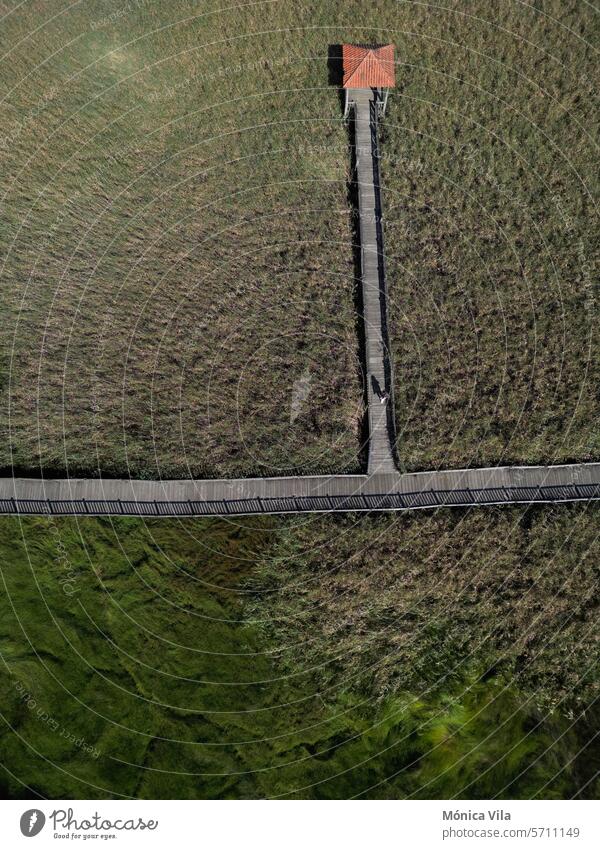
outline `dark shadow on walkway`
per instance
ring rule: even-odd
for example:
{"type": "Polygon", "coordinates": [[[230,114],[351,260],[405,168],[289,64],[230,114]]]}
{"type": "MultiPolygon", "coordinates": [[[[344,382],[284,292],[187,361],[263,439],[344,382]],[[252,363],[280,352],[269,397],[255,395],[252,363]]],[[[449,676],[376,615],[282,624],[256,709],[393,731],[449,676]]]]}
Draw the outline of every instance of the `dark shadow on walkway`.
{"type": "Polygon", "coordinates": [[[375,192],[375,209],[379,287],[382,341],[384,346],[383,357],[386,388],[390,398],[386,412],[386,419],[392,454],[397,468],[399,464],[395,415],[393,362],[389,339],[389,331],[388,316],[389,302],[387,294],[383,229],[383,208],[382,204],[379,157],[379,119],[376,104],[371,103],[371,139],[373,155],[373,181],[375,192]]]}

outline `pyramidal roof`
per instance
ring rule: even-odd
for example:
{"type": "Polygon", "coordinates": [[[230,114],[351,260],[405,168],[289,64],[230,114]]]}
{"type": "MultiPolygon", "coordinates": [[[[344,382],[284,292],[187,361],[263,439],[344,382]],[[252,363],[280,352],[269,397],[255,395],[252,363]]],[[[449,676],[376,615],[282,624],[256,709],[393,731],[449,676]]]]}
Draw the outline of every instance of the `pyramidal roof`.
{"type": "Polygon", "coordinates": [[[342,44],[343,73],[343,88],[387,88],[395,86],[395,76],[394,45],[364,45],[342,44]]]}

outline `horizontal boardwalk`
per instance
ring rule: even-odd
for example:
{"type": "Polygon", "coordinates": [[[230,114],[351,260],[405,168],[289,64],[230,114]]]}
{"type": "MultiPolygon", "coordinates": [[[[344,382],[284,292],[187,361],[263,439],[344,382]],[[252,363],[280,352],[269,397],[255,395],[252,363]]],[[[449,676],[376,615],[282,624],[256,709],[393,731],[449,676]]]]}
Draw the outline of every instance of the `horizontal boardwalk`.
{"type": "Polygon", "coordinates": [[[20,478],[0,478],[0,513],[45,515],[228,516],[257,514],[352,511],[405,510],[456,506],[501,505],[595,500],[600,498],[600,462],[557,466],[503,467],[398,474],[351,475],[227,480],[182,480],[160,481],[89,479],[48,480],[20,478]]]}

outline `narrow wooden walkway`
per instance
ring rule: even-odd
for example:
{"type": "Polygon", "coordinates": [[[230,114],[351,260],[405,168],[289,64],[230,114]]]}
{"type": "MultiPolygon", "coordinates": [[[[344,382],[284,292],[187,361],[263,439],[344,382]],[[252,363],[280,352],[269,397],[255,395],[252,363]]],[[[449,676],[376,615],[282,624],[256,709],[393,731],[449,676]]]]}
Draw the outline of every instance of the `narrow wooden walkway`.
{"type": "Polygon", "coordinates": [[[348,93],[354,113],[356,168],[359,210],[363,317],[365,333],[365,348],[369,437],[368,452],[368,474],[393,473],[395,469],[391,443],[393,431],[393,391],[390,368],[385,366],[388,354],[385,342],[386,302],[382,220],[378,160],[377,110],[372,89],[351,89],[348,93]],[[381,403],[385,392],[389,401],[381,403]]]}
{"type": "Polygon", "coordinates": [[[600,463],[554,466],[504,467],[411,473],[380,473],[372,475],[353,475],[225,480],[181,480],[159,481],[90,479],[45,480],[20,478],[0,478],[0,513],[15,514],[188,516],[195,515],[235,516],[243,514],[400,510],[458,506],[498,505],[600,500],[600,463]]]}

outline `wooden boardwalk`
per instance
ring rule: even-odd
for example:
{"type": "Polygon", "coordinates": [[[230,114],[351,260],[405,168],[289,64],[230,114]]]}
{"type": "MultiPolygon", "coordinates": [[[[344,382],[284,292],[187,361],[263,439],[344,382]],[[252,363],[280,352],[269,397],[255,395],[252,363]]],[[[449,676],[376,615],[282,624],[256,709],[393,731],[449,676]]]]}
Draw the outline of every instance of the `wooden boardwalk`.
{"type": "Polygon", "coordinates": [[[173,480],[159,481],[92,479],[47,480],[20,478],[0,478],[0,513],[13,514],[190,516],[195,515],[231,516],[248,514],[422,509],[427,508],[562,502],[600,500],[600,462],[554,466],[504,467],[411,473],[377,473],[373,475],[348,475],[219,480],[173,480]]]}
{"type": "Polygon", "coordinates": [[[391,371],[385,360],[389,360],[384,331],[386,324],[386,298],[382,220],[378,161],[377,112],[372,89],[354,89],[347,92],[354,111],[356,166],[356,179],[358,186],[363,319],[364,323],[369,438],[368,449],[368,474],[393,473],[396,469],[392,453],[393,417],[393,388],[391,384],[391,371]],[[389,400],[386,404],[380,401],[385,392],[389,400]]]}

